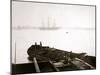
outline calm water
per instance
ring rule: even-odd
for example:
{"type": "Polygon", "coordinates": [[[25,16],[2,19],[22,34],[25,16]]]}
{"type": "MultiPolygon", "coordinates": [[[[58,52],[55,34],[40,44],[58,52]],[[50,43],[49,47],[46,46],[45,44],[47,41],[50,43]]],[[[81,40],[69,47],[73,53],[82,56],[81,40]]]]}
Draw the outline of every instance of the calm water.
{"type": "Polygon", "coordinates": [[[77,29],[70,30],[72,29],[66,30],[51,30],[53,31],[47,30],[49,31],[45,30],[26,30],[22,29],[24,30],[12,30],[12,51],[13,55],[12,53],[13,63],[15,59],[14,57],[15,57],[14,53],[15,55],[15,41],[16,43],[16,63],[25,63],[30,62],[27,59],[28,55],[27,54],[27,50],[30,46],[36,42],[39,44],[40,40],[43,44],[43,46],[48,46],[53,47],[55,48],[64,50],[68,51],[77,52],[75,53],[85,52],[89,55],[95,56],[95,30],[75,30],[77,29]],[[67,32],[69,33],[66,33],[67,32]]]}

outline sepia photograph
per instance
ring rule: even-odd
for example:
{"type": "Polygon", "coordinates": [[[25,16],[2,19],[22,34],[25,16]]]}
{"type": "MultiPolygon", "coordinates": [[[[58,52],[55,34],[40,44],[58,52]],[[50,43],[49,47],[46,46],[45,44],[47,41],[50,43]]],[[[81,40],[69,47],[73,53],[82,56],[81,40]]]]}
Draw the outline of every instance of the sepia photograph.
{"type": "Polygon", "coordinates": [[[71,4],[67,3],[60,3],[46,2],[30,1],[16,0],[12,0],[11,3],[11,48],[11,65],[12,75],[29,74],[39,73],[43,73],[71,71],[91,70],[95,70],[96,68],[96,6],[94,5],[71,4]]]}

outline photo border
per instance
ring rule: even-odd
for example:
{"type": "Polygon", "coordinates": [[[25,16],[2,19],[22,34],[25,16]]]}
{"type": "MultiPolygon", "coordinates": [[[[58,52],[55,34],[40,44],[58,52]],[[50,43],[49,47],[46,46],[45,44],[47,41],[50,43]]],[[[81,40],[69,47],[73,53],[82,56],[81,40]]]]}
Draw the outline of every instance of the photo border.
{"type": "MultiPolygon", "coordinates": [[[[10,0],[10,74],[13,75],[12,72],[12,3],[13,1],[18,2],[25,2],[38,3],[47,4],[51,4],[64,5],[68,5],[81,6],[86,6],[95,7],[95,52],[96,62],[96,66],[97,64],[97,5],[81,4],[77,4],[69,3],[63,3],[59,2],[61,3],[57,2],[48,2],[44,1],[46,2],[42,1],[44,2],[40,1],[28,1],[24,0],[26,1],[22,0],[24,1],[20,0],[10,0]]],[[[48,73],[55,73],[53,72],[45,72],[48,73]]],[[[96,68],[92,70],[96,70],[97,68],[97,65],[96,68]]],[[[80,71],[85,71],[83,70],[77,70],[80,71]]],[[[66,72],[64,71],[62,71],[62,72],[66,72]]],[[[36,73],[39,74],[41,73],[36,73]]],[[[35,72],[34,74],[36,74],[35,72]]],[[[61,72],[61,71],[60,71],[60,72],[61,72]]]]}

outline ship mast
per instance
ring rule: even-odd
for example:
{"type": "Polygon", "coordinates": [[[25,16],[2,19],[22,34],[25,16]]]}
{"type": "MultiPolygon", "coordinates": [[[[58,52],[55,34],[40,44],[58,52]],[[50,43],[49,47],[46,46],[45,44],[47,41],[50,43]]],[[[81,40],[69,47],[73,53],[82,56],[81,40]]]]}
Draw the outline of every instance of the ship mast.
{"type": "Polygon", "coordinates": [[[54,18],[53,27],[56,27],[56,23],[54,18]]]}
{"type": "Polygon", "coordinates": [[[42,23],[42,27],[46,27],[45,26],[43,19],[42,18],[42,22],[40,23],[42,23]]]}
{"type": "Polygon", "coordinates": [[[50,26],[50,18],[48,16],[48,29],[50,26]]]}

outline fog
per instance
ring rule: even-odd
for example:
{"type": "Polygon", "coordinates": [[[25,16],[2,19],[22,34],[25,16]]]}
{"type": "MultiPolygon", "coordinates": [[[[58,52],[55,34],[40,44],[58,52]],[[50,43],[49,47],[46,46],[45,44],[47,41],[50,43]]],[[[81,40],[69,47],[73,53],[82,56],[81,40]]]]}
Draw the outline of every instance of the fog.
{"type": "Polygon", "coordinates": [[[22,63],[29,62],[27,59],[28,55],[27,54],[27,50],[30,46],[36,42],[39,44],[40,40],[42,42],[43,46],[47,46],[68,51],[70,51],[78,53],[85,52],[89,55],[95,56],[95,7],[91,6],[84,6],[72,5],[54,4],[39,3],[23,2],[17,2],[13,1],[12,3],[12,53],[13,63],[15,59],[15,42],[16,44],[16,63],[22,63]],[[41,30],[38,28],[43,27],[48,27],[48,17],[49,19],[49,27],[51,27],[55,24],[56,27],[60,27],[60,29],[54,30],[41,30]],[[29,29],[32,27],[37,27],[36,29],[32,28],[33,29],[29,29]],[[28,30],[27,27],[30,27],[28,30]],[[13,28],[14,26],[16,29],[13,28]]]}

